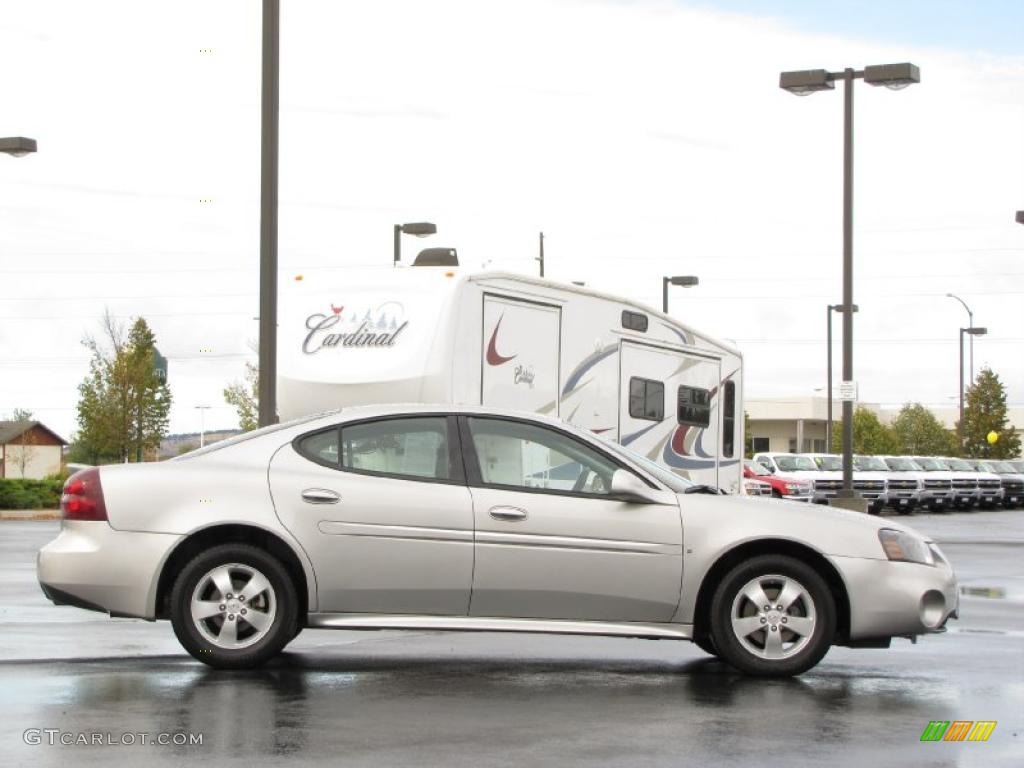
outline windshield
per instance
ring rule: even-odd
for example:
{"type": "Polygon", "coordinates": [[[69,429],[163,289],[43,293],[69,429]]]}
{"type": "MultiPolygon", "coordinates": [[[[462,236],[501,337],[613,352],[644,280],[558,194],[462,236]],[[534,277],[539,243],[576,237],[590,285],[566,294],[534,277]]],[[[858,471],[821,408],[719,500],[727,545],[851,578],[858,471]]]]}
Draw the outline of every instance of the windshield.
{"type": "Polygon", "coordinates": [[[825,471],[842,471],[842,459],[836,456],[815,456],[813,459],[818,468],[825,471]]]}
{"type": "Polygon", "coordinates": [[[777,455],[773,457],[780,470],[784,472],[797,471],[816,471],[817,468],[811,460],[803,456],[785,455],[777,455]]]}
{"type": "Polygon", "coordinates": [[[744,463],[745,467],[751,471],[754,475],[761,476],[767,476],[771,474],[763,465],[753,461],[745,461],[744,463]]]}
{"type": "Polygon", "coordinates": [[[888,465],[880,459],[876,457],[855,456],[853,459],[854,469],[862,471],[889,471],[888,465]]]}
{"type": "Polygon", "coordinates": [[[949,469],[945,462],[935,458],[925,457],[915,459],[916,463],[925,471],[945,471],[949,469]]]}
{"type": "Polygon", "coordinates": [[[1003,461],[990,461],[988,464],[992,471],[1001,474],[1013,473],[1014,471],[1009,462],[1003,461]]]}
{"type": "Polygon", "coordinates": [[[976,471],[969,463],[960,459],[950,459],[946,462],[950,468],[956,471],[966,471],[971,472],[976,471]]]}
{"type": "Polygon", "coordinates": [[[619,444],[605,438],[601,438],[612,450],[640,466],[675,492],[683,492],[698,484],[678,475],[649,459],[619,444]]]}
{"type": "Polygon", "coordinates": [[[902,457],[885,458],[884,462],[891,470],[898,471],[920,471],[922,468],[918,463],[911,459],[902,457]]]}

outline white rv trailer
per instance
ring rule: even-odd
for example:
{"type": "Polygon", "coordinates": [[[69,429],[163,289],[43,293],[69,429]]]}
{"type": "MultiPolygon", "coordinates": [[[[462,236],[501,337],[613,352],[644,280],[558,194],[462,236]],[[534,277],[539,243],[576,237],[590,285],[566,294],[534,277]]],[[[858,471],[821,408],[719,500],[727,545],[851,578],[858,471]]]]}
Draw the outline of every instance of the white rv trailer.
{"type": "Polygon", "coordinates": [[[354,404],[389,403],[446,403],[494,405],[553,415],[616,441],[693,480],[741,494],[743,444],[742,359],[739,351],[642,304],[583,287],[508,273],[467,273],[454,267],[409,267],[335,273],[327,276],[304,275],[302,280],[283,285],[278,336],[278,406],[281,419],[354,404]]]}

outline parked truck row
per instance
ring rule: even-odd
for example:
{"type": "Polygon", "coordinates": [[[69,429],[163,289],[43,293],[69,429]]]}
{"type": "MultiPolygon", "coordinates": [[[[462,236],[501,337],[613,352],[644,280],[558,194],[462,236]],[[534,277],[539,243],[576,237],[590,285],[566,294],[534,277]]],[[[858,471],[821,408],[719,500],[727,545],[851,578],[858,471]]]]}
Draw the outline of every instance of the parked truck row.
{"type": "MultiPolygon", "coordinates": [[[[1024,460],[1009,461],[966,459],[943,457],[872,456],[854,456],[853,488],[868,501],[870,514],[879,514],[888,507],[901,514],[910,514],[918,507],[932,511],[1004,508],[1011,509],[1024,506],[1024,460]]],[[[833,454],[797,454],[764,452],[744,462],[745,491],[749,494],[826,504],[842,490],[842,458],[833,454]],[[752,490],[747,484],[759,486],[752,490]]]]}

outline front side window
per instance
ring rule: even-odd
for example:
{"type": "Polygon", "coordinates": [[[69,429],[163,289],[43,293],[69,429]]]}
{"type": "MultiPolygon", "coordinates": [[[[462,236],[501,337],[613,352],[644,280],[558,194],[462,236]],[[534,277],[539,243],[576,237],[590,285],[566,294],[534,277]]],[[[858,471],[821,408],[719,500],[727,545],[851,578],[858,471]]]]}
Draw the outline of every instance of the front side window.
{"type": "Polygon", "coordinates": [[[370,473],[439,480],[451,479],[448,442],[447,419],[442,416],[387,419],[341,426],[341,468],[370,473]]]}
{"type": "Polygon", "coordinates": [[[610,494],[611,476],[618,467],[613,461],[573,438],[562,433],[533,424],[497,419],[470,417],[468,421],[474,449],[478,459],[482,483],[486,485],[510,486],[517,488],[548,490],[596,495],[610,494]]]}
{"type": "Polygon", "coordinates": [[[632,377],[630,381],[629,398],[629,413],[632,418],[656,421],[661,422],[664,418],[664,386],[663,382],[636,377],[632,377]]]}

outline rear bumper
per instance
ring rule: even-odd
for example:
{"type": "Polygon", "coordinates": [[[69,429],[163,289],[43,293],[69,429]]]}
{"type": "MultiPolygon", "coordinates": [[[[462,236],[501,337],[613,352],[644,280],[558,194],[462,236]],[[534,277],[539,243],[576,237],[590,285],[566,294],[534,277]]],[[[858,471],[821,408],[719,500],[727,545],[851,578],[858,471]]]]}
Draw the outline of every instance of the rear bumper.
{"type": "Polygon", "coordinates": [[[182,537],[178,535],[121,531],[115,530],[103,521],[65,521],[58,536],[40,550],[37,556],[37,576],[44,595],[57,605],[68,605],[105,612],[118,616],[129,616],[154,619],[158,576],[168,555],[182,537]]]}
{"type": "Polygon", "coordinates": [[[860,558],[832,557],[832,561],[840,571],[847,585],[850,605],[850,640],[918,635],[943,631],[948,618],[958,618],[959,590],[955,574],[948,564],[941,563],[936,566],[860,558]]]}

